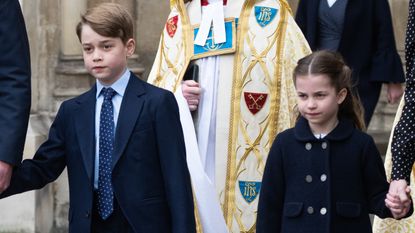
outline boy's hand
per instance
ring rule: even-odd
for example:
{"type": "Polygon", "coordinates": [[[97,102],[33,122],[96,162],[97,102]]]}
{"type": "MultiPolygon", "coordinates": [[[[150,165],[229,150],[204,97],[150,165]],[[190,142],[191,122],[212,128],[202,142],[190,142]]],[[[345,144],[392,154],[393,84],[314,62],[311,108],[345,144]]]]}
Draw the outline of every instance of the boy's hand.
{"type": "Polygon", "coordinates": [[[187,80],[182,82],[182,92],[184,97],[187,101],[190,111],[195,111],[197,108],[199,103],[201,91],[201,89],[198,83],[192,80],[187,80]]]}
{"type": "Polygon", "coordinates": [[[10,164],[0,161],[0,193],[1,193],[9,187],[13,168],[10,164]]]}
{"type": "Polygon", "coordinates": [[[392,181],[390,185],[389,192],[385,201],[386,206],[389,208],[392,214],[395,219],[399,219],[405,217],[408,212],[409,211],[411,206],[410,205],[412,204],[410,196],[410,189],[407,185],[406,181],[404,180],[394,180],[396,181],[392,181]]]}

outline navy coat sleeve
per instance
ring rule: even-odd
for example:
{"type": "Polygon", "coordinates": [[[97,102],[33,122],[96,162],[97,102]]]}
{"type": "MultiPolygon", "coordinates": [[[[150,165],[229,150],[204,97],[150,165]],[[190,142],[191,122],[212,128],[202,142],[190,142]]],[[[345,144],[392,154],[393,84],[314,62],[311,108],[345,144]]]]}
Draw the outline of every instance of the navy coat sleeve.
{"type": "Polygon", "coordinates": [[[367,195],[369,210],[369,212],[375,214],[381,218],[392,217],[391,213],[385,205],[386,194],[388,191],[389,186],[387,182],[386,176],[382,160],[380,155],[372,138],[370,138],[367,142],[364,148],[363,156],[363,160],[362,162],[363,166],[362,170],[364,174],[364,183],[367,191],[367,195]]]}
{"type": "Polygon", "coordinates": [[[157,143],[160,157],[160,161],[163,174],[167,200],[169,204],[172,221],[172,233],[179,233],[186,232],[190,233],[195,232],[195,225],[193,199],[189,172],[187,167],[185,147],[183,134],[181,126],[178,107],[174,95],[170,92],[166,92],[161,98],[161,100],[157,107],[156,120],[155,118],[156,125],[157,143]]]}
{"type": "Polygon", "coordinates": [[[281,222],[283,207],[285,188],[282,154],[280,149],[281,145],[278,141],[278,135],[277,138],[273,144],[266,162],[262,183],[261,191],[259,199],[257,221],[257,233],[266,233],[270,232],[277,233],[281,232],[281,222]]]}
{"type": "MultiPolygon", "coordinates": [[[[364,166],[363,171],[364,171],[365,185],[367,188],[367,195],[369,206],[369,212],[376,215],[381,218],[393,217],[390,211],[385,204],[386,195],[388,191],[389,187],[386,176],[382,160],[374,142],[371,137],[364,149],[364,153],[363,162],[364,166]]],[[[411,204],[411,209],[404,218],[411,216],[413,212],[413,207],[411,204]]]]}
{"type": "Polygon", "coordinates": [[[19,193],[25,192],[30,190],[39,189],[43,187],[47,184],[57,179],[66,166],[64,126],[68,124],[65,121],[65,103],[63,103],[60,108],[55,119],[50,128],[48,139],[39,148],[32,159],[27,159],[14,169],[9,188],[4,191],[0,196],[2,198],[19,193]]]}
{"type": "Polygon", "coordinates": [[[374,44],[374,51],[372,59],[372,67],[371,80],[374,81],[401,83],[405,82],[402,63],[398,53],[397,52],[393,29],[392,20],[389,4],[387,0],[377,0],[373,1],[374,9],[374,14],[373,24],[375,37],[374,44]]]}
{"type": "Polygon", "coordinates": [[[1,0],[0,5],[0,104],[0,160],[16,166],[21,161],[27,128],[30,109],[31,95],[30,78],[31,74],[30,67],[30,62],[29,45],[24,21],[19,2],[18,0],[1,0]]]}

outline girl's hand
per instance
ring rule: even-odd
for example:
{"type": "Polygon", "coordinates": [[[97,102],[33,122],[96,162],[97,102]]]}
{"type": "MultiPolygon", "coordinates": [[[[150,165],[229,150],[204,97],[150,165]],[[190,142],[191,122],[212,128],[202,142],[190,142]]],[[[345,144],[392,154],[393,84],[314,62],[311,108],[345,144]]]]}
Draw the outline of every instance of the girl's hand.
{"type": "Polygon", "coordinates": [[[408,212],[410,209],[412,203],[411,200],[410,193],[410,189],[407,185],[406,181],[404,180],[395,180],[391,182],[388,194],[387,195],[385,200],[385,204],[390,210],[392,214],[395,219],[399,219],[405,217],[408,212]]]}
{"type": "Polygon", "coordinates": [[[192,80],[187,80],[182,82],[182,92],[184,97],[187,101],[190,111],[195,111],[197,108],[199,103],[201,91],[201,89],[198,83],[192,80]]]}

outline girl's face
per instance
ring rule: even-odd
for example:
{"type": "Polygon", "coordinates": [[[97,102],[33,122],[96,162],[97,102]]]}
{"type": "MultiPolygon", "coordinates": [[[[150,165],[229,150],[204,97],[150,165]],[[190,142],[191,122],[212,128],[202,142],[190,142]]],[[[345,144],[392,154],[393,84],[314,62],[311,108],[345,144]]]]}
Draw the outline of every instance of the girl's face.
{"type": "Polygon", "coordinates": [[[314,133],[323,133],[328,134],[336,125],[338,120],[337,115],[339,106],[344,100],[347,94],[347,90],[343,89],[337,92],[334,86],[330,83],[330,78],[326,75],[315,74],[317,75],[296,76],[295,83],[297,94],[297,98],[298,108],[301,115],[308,120],[310,127],[314,133]]]}

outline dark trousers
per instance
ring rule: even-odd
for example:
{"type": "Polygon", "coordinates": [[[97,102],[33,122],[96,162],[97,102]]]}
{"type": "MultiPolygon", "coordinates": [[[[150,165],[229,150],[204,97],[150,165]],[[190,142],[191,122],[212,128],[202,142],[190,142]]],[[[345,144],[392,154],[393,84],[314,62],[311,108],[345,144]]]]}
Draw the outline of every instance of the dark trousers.
{"type": "Polygon", "coordinates": [[[93,233],[134,233],[130,225],[121,210],[115,197],[114,199],[114,210],[112,214],[105,220],[101,218],[98,212],[97,203],[97,195],[94,195],[94,207],[93,207],[91,231],[93,233]]]}

